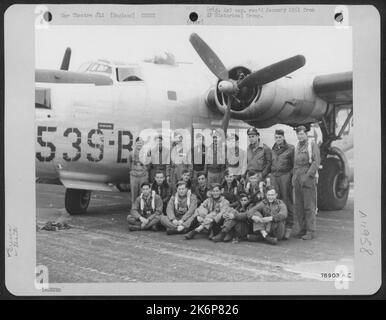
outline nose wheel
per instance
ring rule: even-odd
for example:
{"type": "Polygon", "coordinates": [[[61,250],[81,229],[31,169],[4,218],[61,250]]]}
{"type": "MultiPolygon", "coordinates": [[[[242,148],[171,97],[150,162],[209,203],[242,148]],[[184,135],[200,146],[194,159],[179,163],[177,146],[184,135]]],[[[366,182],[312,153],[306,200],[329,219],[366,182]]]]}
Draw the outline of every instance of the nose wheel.
{"type": "Polygon", "coordinates": [[[79,189],[74,189],[68,188],[70,189],[66,189],[65,198],[65,207],[68,213],[72,215],[74,215],[81,214],[86,212],[90,202],[91,192],[92,191],[79,189]]]}

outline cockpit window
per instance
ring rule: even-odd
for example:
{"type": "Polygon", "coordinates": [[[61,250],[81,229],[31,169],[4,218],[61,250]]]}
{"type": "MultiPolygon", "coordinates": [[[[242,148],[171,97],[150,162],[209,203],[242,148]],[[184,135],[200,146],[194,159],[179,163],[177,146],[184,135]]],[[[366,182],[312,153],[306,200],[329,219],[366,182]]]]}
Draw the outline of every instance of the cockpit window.
{"type": "Polygon", "coordinates": [[[46,109],[51,109],[51,93],[50,89],[46,88],[35,88],[35,108],[46,109]]]}
{"type": "Polygon", "coordinates": [[[135,67],[129,68],[131,67],[119,67],[116,69],[117,77],[117,81],[121,82],[136,81],[143,81],[140,72],[139,68],[135,67]]]}

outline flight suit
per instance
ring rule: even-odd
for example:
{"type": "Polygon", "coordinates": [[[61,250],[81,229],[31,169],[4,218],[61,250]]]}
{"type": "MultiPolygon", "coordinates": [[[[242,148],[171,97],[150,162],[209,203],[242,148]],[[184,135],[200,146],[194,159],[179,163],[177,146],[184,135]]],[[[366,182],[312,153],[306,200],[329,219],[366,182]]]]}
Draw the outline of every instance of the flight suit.
{"type": "Polygon", "coordinates": [[[268,235],[276,238],[279,240],[283,239],[285,232],[285,221],[287,217],[287,210],[286,206],[284,202],[276,198],[271,204],[267,199],[262,201],[246,213],[250,220],[253,216],[257,216],[261,218],[266,217],[271,217],[274,219],[270,222],[265,223],[259,222],[253,222],[253,233],[264,230],[268,233],[268,235]]]}
{"type": "Polygon", "coordinates": [[[174,230],[177,229],[177,226],[173,224],[173,220],[181,220],[186,231],[189,229],[195,217],[194,214],[197,207],[197,199],[195,195],[188,191],[187,196],[181,197],[177,194],[171,197],[168,203],[166,211],[166,216],[161,216],[161,223],[166,229],[170,229],[174,230]]]}
{"type": "Polygon", "coordinates": [[[248,219],[247,213],[253,206],[253,204],[249,203],[243,206],[239,201],[236,206],[230,211],[234,214],[234,218],[225,220],[222,226],[222,232],[228,233],[233,231],[233,237],[237,237],[240,241],[241,240],[245,239],[248,234],[252,232],[252,223],[248,219]]]}
{"type": "Polygon", "coordinates": [[[267,145],[259,143],[261,144],[249,145],[247,151],[247,172],[253,170],[259,173],[259,181],[264,180],[270,172],[271,169],[272,157],[270,148],[267,145]]]}
{"type": "Polygon", "coordinates": [[[286,226],[288,229],[292,229],[294,223],[293,208],[293,201],[292,178],[294,155],[294,146],[284,141],[283,145],[279,145],[275,144],[272,149],[272,160],[270,180],[270,185],[274,188],[278,195],[277,198],[283,200],[287,207],[288,213],[286,221],[286,226]]]}
{"type": "Polygon", "coordinates": [[[153,191],[151,195],[146,199],[141,195],[137,197],[132,206],[131,212],[127,217],[127,221],[130,227],[137,227],[138,229],[142,229],[146,230],[158,225],[160,221],[160,217],[162,214],[162,208],[163,206],[162,199],[153,191]],[[149,220],[149,223],[144,227],[141,226],[140,216],[149,220]]]}
{"type": "Polygon", "coordinates": [[[229,201],[230,205],[230,207],[235,207],[238,203],[239,191],[240,189],[238,181],[235,178],[229,187],[227,183],[225,180],[221,186],[222,195],[229,201]]]}
{"type": "Polygon", "coordinates": [[[152,185],[152,190],[154,190],[156,194],[160,196],[163,202],[163,213],[166,214],[166,208],[172,194],[172,189],[166,181],[165,181],[160,185],[158,185],[155,181],[152,185]]]}
{"type": "Polygon", "coordinates": [[[316,143],[310,141],[306,141],[303,143],[299,142],[295,149],[294,158],[294,165],[292,183],[294,190],[294,209],[297,215],[301,234],[308,232],[314,232],[316,227],[316,202],[317,196],[316,183],[317,185],[316,176],[320,163],[320,157],[319,148],[316,143]],[[311,160],[309,156],[309,145],[311,142],[311,160]]]}
{"type": "MultiPolygon", "coordinates": [[[[210,222],[207,221],[203,222],[206,226],[206,229],[211,231],[214,236],[221,231],[221,227],[224,221],[223,215],[229,208],[229,202],[221,195],[217,200],[212,197],[207,198],[199,207],[205,209],[208,213],[206,218],[210,218],[210,222]]],[[[195,219],[192,225],[193,228],[201,224],[195,219]]],[[[195,214],[195,218],[197,217],[197,211],[195,214]]]]}
{"type": "Polygon", "coordinates": [[[130,169],[130,177],[131,203],[133,204],[139,195],[141,191],[141,184],[144,182],[148,182],[148,171],[147,158],[143,148],[139,149],[135,148],[129,155],[128,161],[130,169]]]}

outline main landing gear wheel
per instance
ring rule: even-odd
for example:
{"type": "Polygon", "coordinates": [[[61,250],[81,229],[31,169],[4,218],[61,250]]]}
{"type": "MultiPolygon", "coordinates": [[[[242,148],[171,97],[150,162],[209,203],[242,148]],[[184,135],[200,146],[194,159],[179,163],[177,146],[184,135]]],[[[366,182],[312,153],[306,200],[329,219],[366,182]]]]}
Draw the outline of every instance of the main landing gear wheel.
{"type": "Polygon", "coordinates": [[[340,210],[344,208],[347,202],[349,191],[349,184],[348,179],[345,175],[343,171],[343,166],[340,160],[336,158],[331,157],[326,159],[325,163],[323,165],[323,169],[319,171],[318,194],[318,208],[321,210],[340,210]]]}
{"type": "Polygon", "coordinates": [[[65,198],[65,207],[68,213],[72,215],[74,215],[81,214],[86,212],[89,205],[91,193],[92,192],[88,190],[74,189],[66,189],[65,198]]]}

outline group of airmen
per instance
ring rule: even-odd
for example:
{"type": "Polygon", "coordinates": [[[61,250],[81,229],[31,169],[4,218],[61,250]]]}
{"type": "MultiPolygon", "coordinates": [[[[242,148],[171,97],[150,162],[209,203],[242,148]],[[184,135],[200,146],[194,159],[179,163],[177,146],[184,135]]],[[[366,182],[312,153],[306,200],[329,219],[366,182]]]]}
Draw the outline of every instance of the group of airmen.
{"type": "Polygon", "coordinates": [[[162,135],[156,137],[157,142],[155,147],[146,153],[146,162],[141,157],[144,141],[137,137],[134,149],[129,157],[131,198],[131,209],[127,219],[130,231],[143,230],[166,230],[167,235],[184,234],[185,239],[191,240],[198,234],[205,234],[213,242],[265,241],[271,244],[277,244],[279,240],[288,240],[292,235],[295,213],[299,226],[298,237],[304,240],[310,240],[314,238],[317,191],[317,181],[320,158],[318,145],[307,136],[306,126],[298,126],[295,130],[299,142],[294,146],[286,142],[283,129],[275,130],[275,143],[272,148],[261,142],[258,130],[252,127],[247,130],[248,146],[246,152],[239,147],[239,137],[235,133],[226,135],[226,148],[233,151],[235,161],[223,160],[216,156],[225,145],[215,137],[212,144],[207,147],[203,144],[194,147],[189,154],[183,154],[181,143],[177,142],[169,153],[163,145],[162,135]],[[189,161],[175,161],[180,157],[189,161]],[[199,155],[201,161],[195,161],[199,155]]]}

